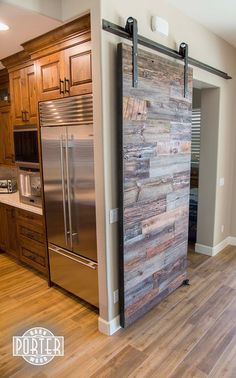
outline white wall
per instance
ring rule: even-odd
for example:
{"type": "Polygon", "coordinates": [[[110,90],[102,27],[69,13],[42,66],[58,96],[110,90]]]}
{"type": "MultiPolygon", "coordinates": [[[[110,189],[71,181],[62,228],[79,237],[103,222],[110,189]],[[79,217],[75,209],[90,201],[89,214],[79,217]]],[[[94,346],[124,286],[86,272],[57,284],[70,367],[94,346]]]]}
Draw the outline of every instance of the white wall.
{"type": "MultiPolygon", "coordinates": [[[[235,79],[228,81],[194,67],[194,79],[218,87],[220,96],[219,115],[219,121],[211,131],[213,137],[212,146],[206,146],[212,154],[207,163],[208,168],[204,173],[209,181],[211,191],[207,198],[207,208],[204,215],[204,226],[199,236],[199,241],[207,245],[214,246],[233,232],[236,236],[236,219],[232,221],[233,229],[231,225],[232,190],[233,165],[235,158],[234,154],[236,138],[234,120],[235,114],[234,95],[236,88],[236,52],[234,48],[199,24],[184,15],[165,1],[157,0],[148,0],[144,2],[131,0],[102,0],[101,16],[105,19],[124,26],[127,17],[132,16],[138,19],[139,34],[173,48],[177,49],[180,42],[184,41],[188,43],[190,56],[229,73],[235,79]],[[170,31],[169,37],[164,37],[152,32],[150,26],[150,15],[159,15],[169,21],[170,31]],[[220,176],[225,178],[225,187],[219,187],[218,185],[220,176]],[[226,227],[221,234],[221,223],[226,227]]],[[[107,268],[109,277],[110,287],[108,291],[109,306],[111,306],[110,314],[114,317],[118,312],[118,307],[112,304],[112,291],[118,287],[118,267],[117,228],[113,225],[109,225],[108,214],[109,209],[117,206],[117,185],[116,158],[116,122],[115,118],[116,112],[116,45],[121,39],[104,31],[102,35],[102,79],[103,121],[105,180],[106,200],[105,198],[106,210],[107,268]]],[[[209,105],[213,101],[209,97],[209,105]]]]}
{"type": "Polygon", "coordinates": [[[46,16],[60,20],[61,20],[62,16],[62,1],[64,0],[36,0],[38,1],[32,0],[2,0],[0,2],[8,4],[15,5],[19,7],[24,8],[31,11],[39,13],[46,16]]]}

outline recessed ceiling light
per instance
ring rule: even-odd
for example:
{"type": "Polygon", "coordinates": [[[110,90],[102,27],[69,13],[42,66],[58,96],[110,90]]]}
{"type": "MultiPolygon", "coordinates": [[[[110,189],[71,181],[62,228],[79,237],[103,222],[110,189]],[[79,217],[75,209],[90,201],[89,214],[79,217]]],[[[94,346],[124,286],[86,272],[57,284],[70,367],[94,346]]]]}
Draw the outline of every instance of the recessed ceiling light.
{"type": "Polygon", "coordinates": [[[4,31],[9,30],[9,26],[5,24],[0,22],[0,31],[4,31]]]}

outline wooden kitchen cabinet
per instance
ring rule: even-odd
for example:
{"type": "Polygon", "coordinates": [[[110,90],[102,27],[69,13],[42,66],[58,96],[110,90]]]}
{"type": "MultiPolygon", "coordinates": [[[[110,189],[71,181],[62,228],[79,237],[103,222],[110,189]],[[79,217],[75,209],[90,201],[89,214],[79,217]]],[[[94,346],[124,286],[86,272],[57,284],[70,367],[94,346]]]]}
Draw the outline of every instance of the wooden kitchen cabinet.
{"type": "Polygon", "coordinates": [[[17,227],[16,212],[16,208],[10,206],[6,206],[6,210],[5,214],[6,218],[6,230],[7,228],[6,237],[6,251],[11,255],[16,258],[20,257],[19,256],[19,250],[17,236],[17,227]]]}
{"type": "Polygon", "coordinates": [[[91,45],[91,41],[88,41],[69,48],[64,51],[64,58],[65,66],[64,64],[65,74],[65,95],[74,96],[72,95],[86,94],[92,92],[92,62],[91,45]]]}
{"type": "Polygon", "coordinates": [[[11,104],[12,110],[12,119],[13,125],[20,125],[37,124],[37,104],[36,79],[34,64],[31,64],[21,68],[13,71],[9,73],[10,83],[11,104]]]}
{"type": "Polygon", "coordinates": [[[71,96],[90,93],[92,92],[92,76],[91,41],[87,41],[55,53],[42,57],[36,61],[37,77],[39,101],[42,101],[55,99],[63,97],[71,96]]]}
{"type": "Polygon", "coordinates": [[[4,251],[6,250],[6,209],[5,205],[4,205],[0,203],[0,249],[4,251]]]}
{"type": "Polygon", "coordinates": [[[14,165],[14,150],[13,131],[13,127],[11,115],[11,110],[10,106],[5,106],[7,107],[0,107],[0,164],[9,165],[14,165]]]}
{"type": "Polygon", "coordinates": [[[0,107],[4,106],[4,107],[10,104],[10,95],[9,80],[9,76],[7,70],[8,69],[1,69],[0,72],[0,107]]]}
{"type": "Polygon", "coordinates": [[[42,216],[34,213],[29,212],[24,210],[18,209],[17,212],[17,229],[18,233],[19,249],[20,261],[28,265],[45,274],[48,272],[47,254],[46,237],[45,230],[42,216]]]}
{"type": "Polygon", "coordinates": [[[61,51],[42,57],[36,61],[37,79],[39,100],[49,100],[58,98],[63,97],[64,85],[64,79],[63,74],[64,70],[63,66],[64,66],[63,54],[61,51]]]}
{"type": "Polygon", "coordinates": [[[17,258],[19,257],[19,250],[17,238],[17,227],[16,214],[16,210],[14,207],[3,204],[0,204],[0,246],[1,250],[2,250],[14,257],[17,258]]]}
{"type": "Polygon", "coordinates": [[[0,203],[0,249],[13,257],[35,269],[45,274],[48,274],[47,250],[45,229],[44,227],[43,216],[7,205],[0,203]]]}

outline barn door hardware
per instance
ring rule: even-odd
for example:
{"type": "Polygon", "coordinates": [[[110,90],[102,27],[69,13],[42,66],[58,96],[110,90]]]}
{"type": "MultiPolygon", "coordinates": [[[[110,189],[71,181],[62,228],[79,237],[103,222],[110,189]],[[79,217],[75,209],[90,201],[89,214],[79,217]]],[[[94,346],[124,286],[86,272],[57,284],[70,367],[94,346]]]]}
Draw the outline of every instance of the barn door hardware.
{"type": "Polygon", "coordinates": [[[188,89],[188,66],[189,62],[188,55],[188,44],[187,44],[184,42],[182,42],[179,47],[179,54],[183,57],[184,61],[184,95],[185,99],[187,97],[188,89]]]}
{"type": "Polygon", "coordinates": [[[132,47],[132,84],[134,88],[137,88],[138,84],[138,26],[137,21],[134,17],[129,17],[126,22],[125,31],[129,34],[132,39],[133,46],[132,47]]]}
{"type": "MultiPolygon", "coordinates": [[[[144,46],[153,50],[161,53],[178,60],[183,60],[183,56],[177,51],[168,47],[151,40],[143,36],[137,35],[137,44],[144,46]]],[[[128,40],[133,40],[133,34],[129,33],[125,28],[113,23],[103,19],[102,24],[103,30],[111,33],[128,40]]],[[[188,57],[188,63],[189,65],[197,67],[222,78],[227,80],[233,78],[224,72],[211,66],[190,57],[188,57]]]]}

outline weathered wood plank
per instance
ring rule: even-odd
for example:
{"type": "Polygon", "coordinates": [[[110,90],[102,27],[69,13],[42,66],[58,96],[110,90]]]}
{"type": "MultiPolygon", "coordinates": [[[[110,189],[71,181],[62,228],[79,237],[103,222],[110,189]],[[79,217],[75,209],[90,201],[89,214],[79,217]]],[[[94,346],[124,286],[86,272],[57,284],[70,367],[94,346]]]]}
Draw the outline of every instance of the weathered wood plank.
{"type": "Polygon", "coordinates": [[[186,277],[186,264],[189,200],[190,163],[191,151],[191,127],[192,75],[190,70],[189,79],[189,91],[187,97],[183,98],[183,66],[173,61],[139,49],[138,60],[138,73],[139,77],[138,88],[132,88],[132,62],[131,47],[122,44],[122,58],[118,65],[122,70],[122,97],[121,106],[123,113],[122,126],[122,138],[120,166],[122,172],[121,199],[123,218],[121,237],[122,252],[121,261],[121,293],[123,293],[121,321],[123,326],[127,326],[158,303],[181,284],[186,277]]]}

